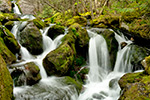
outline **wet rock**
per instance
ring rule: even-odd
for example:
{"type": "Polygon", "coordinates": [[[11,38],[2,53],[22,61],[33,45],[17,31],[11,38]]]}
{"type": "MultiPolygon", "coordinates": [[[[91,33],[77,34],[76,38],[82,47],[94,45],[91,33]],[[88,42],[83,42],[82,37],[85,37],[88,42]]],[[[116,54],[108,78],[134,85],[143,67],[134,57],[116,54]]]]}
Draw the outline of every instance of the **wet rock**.
{"type": "Polygon", "coordinates": [[[128,44],[126,42],[122,42],[121,45],[121,49],[122,49],[128,44]]]}
{"type": "Polygon", "coordinates": [[[65,27],[60,25],[55,25],[51,27],[48,31],[48,35],[51,39],[55,39],[58,35],[63,34],[64,34],[65,30],[65,27]]]}
{"type": "Polygon", "coordinates": [[[112,89],[117,89],[118,85],[118,79],[112,79],[109,83],[109,88],[112,89]]]}
{"type": "Polygon", "coordinates": [[[43,44],[42,35],[39,29],[31,22],[25,27],[25,29],[24,30],[20,32],[19,37],[20,35],[20,39],[19,40],[22,45],[22,46],[26,47],[31,54],[36,55],[41,54],[43,51],[43,44]]]}
{"type": "Polygon", "coordinates": [[[40,78],[41,80],[40,70],[37,65],[32,62],[28,63],[27,63],[23,65],[11,67],[13,68],[11,72],[11,75],[14,81],[15,85],[16,86],[31,85],[33,85],[39,82],[40,78]]]}
{"type": "Polygon", "coordinates": [[[139,46],[137,45],[131,45],[130,56],[131,54],[131,60],[130,60],[133,67],[133,68],[132,72],[133,71],[144,69],[144,68],[141,63],[141,62],[144,58],[150,54],[150,50],[148,48],[139,46]]]}
{"type": "Polygon", "coordinates": [[[101,100],[105,98],[103,95],[95,93],[96,94],[94,94],[91,96],[95,99],[101,100]]]}
{"type": "Polygon", "coordinates": [[[0,56],[0,100],[12,100],[13,96],[13,83],[12,79],[8,70],[5,62],[1,55],[0,56]]]}

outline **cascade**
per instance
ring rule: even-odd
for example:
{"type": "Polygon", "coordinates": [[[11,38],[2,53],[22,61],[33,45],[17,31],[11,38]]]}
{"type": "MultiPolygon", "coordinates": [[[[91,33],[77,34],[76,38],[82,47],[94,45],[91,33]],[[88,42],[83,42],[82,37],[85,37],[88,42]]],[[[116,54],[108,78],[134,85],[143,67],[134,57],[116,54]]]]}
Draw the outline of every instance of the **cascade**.
{"type": "MultiPolygon", "coordinates": [[[[63,85],[63,83],[59,83],[60,77],[48,77],[42,64],[42,61],[47,54],[51,51],[55,49],[61,44],[61,40],[67,32],[67,28],[65,32],[65,33],[58,36],[53,40],[49,37],[47,35],[48,29],[53,25],[50,25],[50,26],[41,31],[43,40],[43,47],[44,51],[42,54],[34,56],[30,54],[28,50],[19,43],[21,47],[20,51],[23,61],[13,65],[15,66],[20,65],[22,65],[28,62],[33,62],[37,65],[39,66],[42,79],[39,83],[33,86],[28,86],[14,87],[14,92],[15,100],[50,100],[58,100],[58,98],[62,98],[62,100],[99,100],[97,99],[104,100],[116,100],[119,98],[120,94],[120,88],[117,82],[118,82],[119,78],[127,72],[131,72],[132,68],[130,61],[130,45],[132,42],[126,39],[127,38],[123,36],[123,34],[118,35],[118,34],[114,32],[115,33],[115,37],[118,42],[119,46],[116,61],[114,68],[114,70],[111,69],[110,63],[109,52],[108,54],[107,44],[103,36],[97,34],[97,33],[87,30],[90,38],[89,45],[89,72],[87,75],[87,83],[83,86],[84,90],[80,93],[79,98],[77,91],[74,87],[70,86],[63,85]],[[126,42],[127,44],[123,49],[122,47],[122,50],[120,45],[122,42],[126,42]]],[[[14,27],[13,27],[11,32],[13,33],[17,40],[19,39],[18,35],[20,30],[26,26],[27,22],[28,21],[20,22],[16,21],[14,27]]],[[[29,20],[33,20],[35,17],[31,15],[21,15],[21,14],[16,4],[14,3],[15,7],[14,8],[14,13],[19,14],[22,19],[28,18],[29,20]]]]}
{"type": "Polygon", "coordinates": [[[88,31],[90,37],[89,50],[89,65],[90,71],[89,71],[87,83],[84,86],[84,90],[80,95],[78,99],[79,100],[116,100],[119,98],[120,94],[120,88],[118,84],[118,81],[121,76],[125,74],[125,72],[131,72],[131,67],[132,69],[130,62],[130,54],[129,52],[130,48],[129,44],[133,43],[132,42],[126,39],[122,34],[120,35],[114,32],[115,33],[115,37],[118,42],[119,46],[117,56],[117,58],[114,69],[112,72],[109,63],[109,56],[107,48],[107,45],[105,40],[102,36],[98,35],[94,32],[88,31]],[[128,44],[122,50],[120,44],[121,42],[125,42],[128,44]],[[104,62],[102,63],[98,64],[100,63],[98,62],[104,62]],[[100,49],[101,48],[103,49],[100,49]]]}
{"type": "MultiPolygon", "coordinates": [[[[27,21],[22,22],[18,21],[16,21],[15,23],[14,21],[14,26],[11,31],[14,35],[16,39],[17,39],[20,46],[21,46],[20,53],[23,61],[22,61],[12,65],[15,66],[16,66],[25,64],[29,62],[34,62],[40,69],[40,73],[42,78],[37,85],[29,86],[26,85],[18,87],[14,87],[13,91],[15,98],[15,100],[28,100],[26,99],[33,100],[46,100],[50,98],[52,99],[50,100],[55,100],[59,98],[63,98],[63,100],[76,100],[78,92],[77,92],[76,88],[71,85],[66,85],[60,81],[61,77],[48,77],[42,63],[43,60],[48,53],[55,49],[61,44],[61,40],[67,32],[67,28],[65,32],[65,33],[58,36],[53,40],[49,37],[48,38],[47,33],[50,27],[54,25],[55,24],[52,24],[48,27],[43,30],[40,30],[42,34],[43,42],[43,53],[39,55],[31,55],[28,50],[19,43],[19,38],[20,38],[18,34],[20,33],[20,29],[21,30],[27,25],[27,21]]],[[[19,14],[21,18],[22,19],[26,19],[31,20],[35,19],[35,17],[31,15],[21,15],[21,14],[16,4],[14,2],[15,7],[14,8],[14,13],[19,14]]]]}

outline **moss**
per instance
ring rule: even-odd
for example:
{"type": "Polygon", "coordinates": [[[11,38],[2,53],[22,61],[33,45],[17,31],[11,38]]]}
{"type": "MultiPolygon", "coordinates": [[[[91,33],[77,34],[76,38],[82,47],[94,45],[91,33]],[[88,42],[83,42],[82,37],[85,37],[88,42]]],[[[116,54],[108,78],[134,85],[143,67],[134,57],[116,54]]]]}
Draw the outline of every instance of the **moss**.
{"type": "Polygon", "coordinates": [[[74,58],[75,53],[66,40],[62,45],[53,51],[51,52],[44,58],[43,63],[44,66],[48,75],[54,75],[61,76],[66,74],[70,66],[72,65],[74,58]]]}
{"type": "Polygon", "coordinates": [[[6,27],[0,26],[0,36],[3,38],[4,42],[10,51],[15,54],[18,53],[19,53],[20,49],[20,47],[17,41],[14,36],[6,27]]]}
{"type": "Polygon", "coordinates": [[[42,35],[39,29],[34,25],[32,24],[34,23],[32,23],[28,24],[28,26],[21,32],[20,33],[20,40],[19,40],[22,45],[27,48],[30,53],[34,55],[41,54],[43,52],[42,35]]]}
{"type": "Polygon", "coordinates": [[[13,82],[9,72],[7,68],[6,64],[1,55],[0,56],[0,99],[3,100],[11,100],[13,96],[13,82]]]}
{"type": "Polygon", "coordinates": [[[36,26],[37,28],[42,29],[47,25],[42,21],[39,19],[34,19],[33,22],[36,26]]]}
{"type": "Polygon", "coordinates": [[[16,61],[16,57],[15,56],[6,46],[2,38],[0,36],[0,53],[3,57],[5,61],[7,64],[11,64],[16,61]]]}
{"type": "Polygon", "coordinates": [[[65,27],[60,25],[55,25],[51,27],[48,31],[48,36],[53,39],[55,39],[58,35],[63,34],[64,34],[65,30],[65,27]]]}
{"type": "Polygon", "coordinates": [[[150,75],[150,56],[149,56],[145,58],[146,64],[146,68],[145,69],[146,73],[150,75]]]}
{"type": "Polygon", "coordinates": [[[110,27],[113,28],[118,28],[119,26],[119,22],[120,18],[119,14],[118,16],[114,15],[100,15],[99,17],[90,21],[92,27],[93,25],[93,27],[106,28],[110,27]]]}
{"type": "Polygon", "coordinates": [[[67,19],[66,26],[69,26],[75,23],[77,23],[81,25],[82,26],[86,26],[87,25],[87,21],[86,18],[79,16],[74,16],[74,17],[68,20],[67,19]]]}

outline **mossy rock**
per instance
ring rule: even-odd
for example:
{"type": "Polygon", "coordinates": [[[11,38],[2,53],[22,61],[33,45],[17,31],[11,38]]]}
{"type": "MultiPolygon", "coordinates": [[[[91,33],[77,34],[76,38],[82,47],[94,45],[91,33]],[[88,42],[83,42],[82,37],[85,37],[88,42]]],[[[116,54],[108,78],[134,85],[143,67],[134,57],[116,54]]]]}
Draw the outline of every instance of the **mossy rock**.
{"type": "Polygon", "coordinates": [[[16,21],[20,20],[19,16],[16,15],[12,13],[4,13],[0,12],[0,22],[4,25],[6,22],[11,21],[16,21]]]}
{"type": "Polygon", "coordinates": [[[20,35],[20,39],[19,40],[22,45],[22,46],[26,47],[31,54],[36,55],[41,54],[43,51],[43,41],[42,43],[43,39],[42,41],[42,35],[39,29],[31,22],[32,23],[29,23],[19,35],[20,35]]]}
{"type": "Polygon", "coordinates": [[[64,34],[65,30],[65,27],[60,25],[55,25],[51,27],[48,31],[48,35],[51,39],[55,39],[58,35],[63,34],[64,34]]]}
{"type": "Polygon", "coordinates": [[[120,16],[118,15],[119,16],[113,15],[100,15],[99,17],[90,21],[92,27],[103,28],[109,28],[107,27],[114,28],[118,28],[120,25],[120,23],[119,19],[120,21],[120,16]]]}
{"type": "Polygon", "coordinates": [[[87,24],[87,19],[83,17],[79,16],[74,16],[74,17],[68,20],[67,19],[66,26],[69,26],[75,23],[77,23],[81,25],[82,26],[86,26],[87,24]]]}
{"type": "Polygon", "coordinates": [[[150,89],[149,87],[150,83],[150,79],[149,81],[150,75],[149,77],[146,73],[145,75],[145,72],[140,72],[136,73],[132,73],[126,74],[119,80],[119,84],[121,87],[121,88],[123,91],[119,99],[117,100],[149,100],[150,96],[150,89]]]}
{"type": "Polygon", "coordinates": [[[34,19],[33,21],[34,25],[38,26],[37,27],[37,28],[42,29],[46,27],[46,24],[41,20],[37,18],[38,19],[34,19]]]}
{"type": "Polygon", "coordinates": [[[20,49],[20,46],[14,36],[6,27],[0,26],[0,37],[2,37],[6,46],[7,46],[10,51],[14,54],[19,53],[20,49]]]}
{"type": "Polygon", "coordinates": [[[146,67],[145,69],[146,73],[150,75],[150,56],[149,56],[145,58],[146,66],[146,67]]]}
{"type": "Polygon", "coordinates": [[[13,83],[12,79],[8,70],[5,62],[1,55],[0,56],[0,100],[12,100],[13,96],[13,83]]]}
{"type": "Polygon", "coordinates": [[[15,66],[11,67],[13,71],[11,73],[12,79],[13,77],[14,85],[17,86],[22,86],[26,84],[29,85],[33,85],[39,82],[41,78],[40,71],[39,67],[33,62],[30,62],[23,65],[17,66],[15,66]]]}
{"type": "Polygon", "coordinates": [[[80,45],[78,46],[83,47],[87,45],[89,41],[89,37],[87,32],[86,29],[83,29],[80,24],[76,23],[75,23],[69,27],[68,32],[69,30],[68,34],[74,34],[76,37],[76,45],[80,45]]]}
{"type": "Polygon", "coordinates": [[[74,59],[75,51],[70,46],[67,41],[65,42],[58,47],[58,48],[53,51],[52,51],[44,58],[43,63],[44,67],[46,71],[49,76],[51,75],[62,76],[66,74],[69,68],[72,64],[74,59]]]}
{"type": "Polygon", "coordinates": [[[14,25],[14,21],[9,21],[4,24],[4,25],[7,29],[11,30],[14,25]]]}
{"type": "Polygon", "coordinates": [[[5,44],[3,39],[0,37],[0,53],[4,59],[7,64],[12,64],[12,63],[16,62],[16,56],[9,50],[5,44]]]}

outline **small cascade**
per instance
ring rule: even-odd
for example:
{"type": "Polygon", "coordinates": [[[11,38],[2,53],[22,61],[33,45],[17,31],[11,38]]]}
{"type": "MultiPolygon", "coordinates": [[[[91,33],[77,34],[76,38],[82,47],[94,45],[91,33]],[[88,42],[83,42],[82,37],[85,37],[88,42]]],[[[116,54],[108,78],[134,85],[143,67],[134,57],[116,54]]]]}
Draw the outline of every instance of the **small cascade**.
{"type": "Polygon", "coordinates": [[[17,5],[16,6],[16,1],[12,1],[13,5],[14,3],[13,12],[16,14],[21,15],[21,13],[17,5]]]}
{"type": "Polygon", "coordinates": [[[132,70],[132,66],[130,62],[131,56],[130,57],[130,52],[131,46],[129,45],[133,42],[131,41],[126,39],[123,35],[124,34],[119,33],[122,35],[117,35],[119,34],[115,33],[115,37],[118,42],[119,46],[119,48],[117,49],[119,49],[117,53],[117,57],[114,69],[115,72],[124,72],[122,73],[127,72],[131,72],[132,70]],[[121,43],[124,42],[128,44],[123,48],[121,50],[121,43]]]}
{"type": "Polygon", "coordinates": [[[97,82],[102,81],[104,77],[107,73],[108,69],[109,71],[110,64],[108,51],[106,42],[104,38],[100,35],[93,33],[89,31],[88,30],[89,34],[94,34],[93,38],[92,36],[89,43],[90,48],[89,46],[89,57],[90,71],[88,77],[89,75],[89,80],[93,82],[97,82]],[[104,59],[101,59],[102,58],[104,59]]]}
{"type": "Polygon", "coordinates": [[[84,86],[84,90],[80,95],[78,99],[79,100],[116,100],[119,98],[120,94],[120,88],[118,84],[118,81],[121,76],[125,74],[125,72],[131,72],[131,68],[130,57],[130,48],[129,44],[133,43],[132,42],[126,39],[123,35],[124,34],[118,35],[118,34],[114,32],[116,40],[117,40],[119,45],[116,62],[114,69],[113,71],[111,68],[110,63],[109,56],[106,43],[104,38],[100,35],[98,35],[94,32],[88,31],[90,38],[91,38],[89,44],[89,63],[90,71],[89,71],[87,83],[84,86]],[[126,42],[127,44],[125,47],[121,49],[121,44],[122,42],[126,42]]]}

